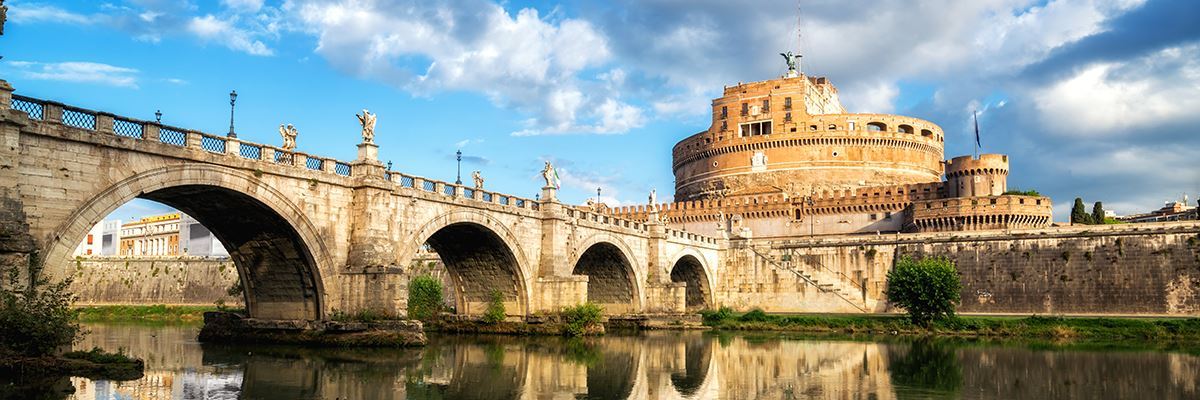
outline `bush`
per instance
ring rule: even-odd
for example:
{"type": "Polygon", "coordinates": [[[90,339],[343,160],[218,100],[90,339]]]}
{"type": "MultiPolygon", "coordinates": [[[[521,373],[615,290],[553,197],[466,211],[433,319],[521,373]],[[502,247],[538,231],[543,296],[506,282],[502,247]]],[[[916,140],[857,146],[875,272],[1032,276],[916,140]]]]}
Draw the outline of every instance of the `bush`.
{"type": "Polygon", "coordinates": [[[755,308],[739,317],[738,320],[741,322],[765,322],[771,319],[763,310],[755,308]]]}
{"type": "Polygon", "coordinates": [[[928,258],[917,260],[907,257],[902,257],[887,275],[887,288],[885,293],[888,301],[906,310],[914,324],[926,326],[932,321],[954,316],[955,304],[960,301],[961,282],[953,263],[945,258],[928,258]]]}
{"type": "Polygon", "coordinates": [[[408,318],[426,321],[434,319],[439,315],[443,307],[443,288],[440,280],[428,275],[422,275],[412,279],[409,286],[408,309],[408,318]]]}
{"type": "Polygon", "coordinates": [[[719,325],[725,321],[734,318],[734,311],[728,307],[721,307],[717,310],[704,310],[700,312],[702,317],[702,323],[707,326],[715,326],[719,325]]]}
{"type": "Polygon", "coordinates": [[[491,293],[491,299],[487,307],[483,317],[483,321],[488,324],[495,324],[503,321],[506,317],[506,312],[504,304],[504,295],[498,290],[493,289],[491,293]]]}
{"type": "Polygon", "coordinates": [[[69,280],[52,284],[40,274],[40,268],[36,267],[37,260],[31,256],[28,275],[33,282],[25,286],[18,269],[14,268],[8,271],[7,282],[0,284],[0,349],[32,356],[50,355],[60,348],[73,344],[82,331],[76,319],[78,313],[70,307],[73,297],[68,291],[69,280]]]}
{"type": "Polygon", "coordinates": [[[572,307],[565,308],[562,313],[563,319],[566,324],[567,334],[571,336],[580,336],[586,333],[587,328],[593,325],[600,323],[602,318],[602,308],[598,305],[589,302],[572,307]]]}

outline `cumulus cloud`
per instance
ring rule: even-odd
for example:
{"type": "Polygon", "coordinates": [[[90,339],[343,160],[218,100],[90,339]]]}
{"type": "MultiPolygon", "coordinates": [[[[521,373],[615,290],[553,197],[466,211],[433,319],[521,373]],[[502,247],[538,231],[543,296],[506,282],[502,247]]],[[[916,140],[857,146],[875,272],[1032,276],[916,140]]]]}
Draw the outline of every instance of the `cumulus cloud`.
{"type": "Polygon", "coordinates": [[[70,62],[48,63],[17,61],[12,61],[7,64],[15,68],[24,77],[31,79],[100,84],[120,87],[137,88],[137,78],[138,70],[134,69],[93,62],[70,62]]]}
{"type": "Polygon", "coordinates": [[[252,38],[251,33],[235,26],[228,20],[218,18],[211,14],[192,18],[187,26],[189,32],[206,41],[220,43],[231,49],[253,55],[262,56],[268,56],[273,55],[273,51],[262,42],[252,38]]]}
{"type": "Polygon", "coordinates": [[[18,2],[9,5],[8,17],[8,21],[16,24],[46,22],[78,24],[89,24],[95,21],[94,19],[86,15],[75,13],[55,6],[35,3],[18,2]]]}
{"type": "Polygon", "coordinates": [[[475,0],[451,3],[367,0],[331,2],[291,1],[283,8],[296,16],[304,30],[318,37],[317,52],[337,68],[362,77],[384,81],[422,96],[449,90],[463,90],[483,93],[499,106],[512,108],[530,116],[519,135],[575,133],[622,133],[642,125],[645,121],[638,107],[622,99],[610,84],[621,81],[622,71],[591,74],[590,69],[601,68],[613,60],[607,41],[590,22],[568,18],[545,19],[533,8],[522,9],[513,14],[491,1],[475,0]]]}

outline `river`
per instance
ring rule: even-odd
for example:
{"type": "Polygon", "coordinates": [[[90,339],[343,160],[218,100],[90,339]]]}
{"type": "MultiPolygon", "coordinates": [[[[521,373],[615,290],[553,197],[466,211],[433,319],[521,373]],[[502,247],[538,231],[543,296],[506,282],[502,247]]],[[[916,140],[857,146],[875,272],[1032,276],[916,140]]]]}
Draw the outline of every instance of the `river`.
{"type": "Polygon", "coordinates": [[[700,332],[657,332],[584,338],[431,335],[428,347],[412,349],[321,349],[275,346],[209,346],[196,342],[197,326],[153,327],[91,323],[89,336],[75,347],[123,350],[147,361],[146,376],[139,381],[115,382],[71,378],[75,399],[667,399],[894,399],[917,398],[1013,399],[1200,399],[1200,357],[1190,354],[1100,346],[1057,346],[948,340],[881,339],[862,340],[791,338],[773,334],[723,334],[700,332]]]}

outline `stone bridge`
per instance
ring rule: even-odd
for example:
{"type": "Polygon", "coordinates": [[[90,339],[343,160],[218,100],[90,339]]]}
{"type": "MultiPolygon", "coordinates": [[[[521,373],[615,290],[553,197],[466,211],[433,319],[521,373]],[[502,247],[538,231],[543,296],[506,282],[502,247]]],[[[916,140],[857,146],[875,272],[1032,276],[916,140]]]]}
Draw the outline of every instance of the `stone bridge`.
{"type": "Polygon", "coordinates": [[[374,143],[359,143],[357,160],[347,162],[13,94],[11,86],[0,79],[0,266],[41,265],[41,275],[56,280],[74,275],[73,250],[94,224],[133,198],[150,199],[181,210],[211,229],[229,250],[244,287],[248,310],[252,317],[270,319],[318,319],[370,309],[403,313],[406,309],[408,277],[403,272],[426,244],[441,257],[455,284],[457,312],[480,315],[496,290],[503,295],[510,316],[527,316],[589,301],[602,305],[609,314],[675,314],[713,305],[722,241],[671,229],[659,222],[641,223],[598,214],[557,202],[554,188],[544,188],[539,201],[388,171],[378,160],[374,143]]]}

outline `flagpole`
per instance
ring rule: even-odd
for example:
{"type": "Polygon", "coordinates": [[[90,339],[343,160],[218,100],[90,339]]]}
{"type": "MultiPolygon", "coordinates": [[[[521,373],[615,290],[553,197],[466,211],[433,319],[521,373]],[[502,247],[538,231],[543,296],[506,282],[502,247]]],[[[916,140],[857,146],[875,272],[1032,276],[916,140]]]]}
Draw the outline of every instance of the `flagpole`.
{"type": "Polygon", "coordinates": [[[974,158],[978,160],[979,156],[980,138],[978,120],[977,114],[977,110],[973,110],[974,125],[975,133],[975,147],[974,158]]]}

